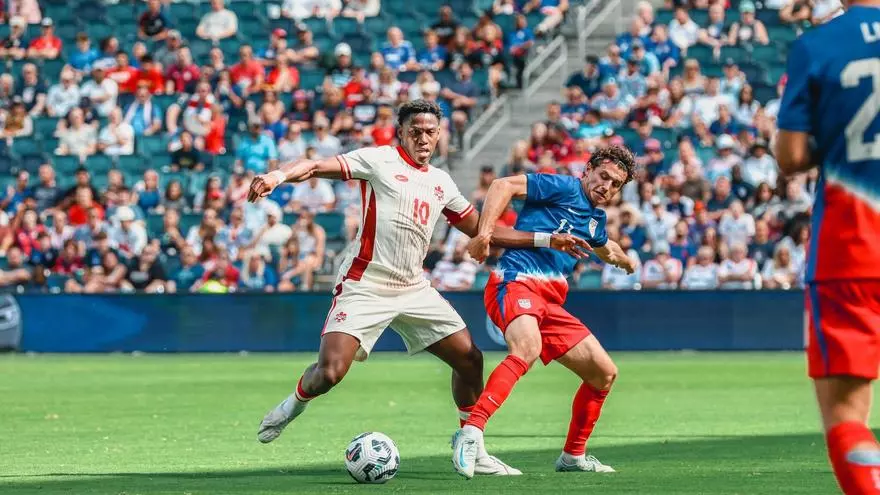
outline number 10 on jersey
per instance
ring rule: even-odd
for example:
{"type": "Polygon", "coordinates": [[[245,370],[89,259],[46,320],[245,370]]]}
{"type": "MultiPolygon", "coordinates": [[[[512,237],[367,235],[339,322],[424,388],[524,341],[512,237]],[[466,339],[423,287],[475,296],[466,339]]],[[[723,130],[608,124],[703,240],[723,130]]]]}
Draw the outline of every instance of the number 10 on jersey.
{"type": "Polygon", "coordinates": [[[430,212],[430,204],[417,198],[414,201],[414,208],[413,212],[414,220],[422,225],[427,225],[429,220],[430,212]]]}

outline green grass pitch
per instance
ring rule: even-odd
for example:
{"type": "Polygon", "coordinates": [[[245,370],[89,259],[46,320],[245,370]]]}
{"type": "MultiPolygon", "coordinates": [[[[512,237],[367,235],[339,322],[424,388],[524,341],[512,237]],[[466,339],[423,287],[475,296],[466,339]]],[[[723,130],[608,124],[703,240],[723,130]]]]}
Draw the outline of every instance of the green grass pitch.
{"type": "MultiPolygon", "coordinates": [[[[398,492],[550,493],[565,492],[620,494],[830,494],[836,490],[827,462],[801,353],[736,354],[616,353],[620,376],[588,447],[599,459],[619,469],[617,474],[556,473],[552,470],[566,431],[576,379],[559,365],[532,368],[487,428],[488,450],[527,473],[523,477],[461,479],[451,469],[449,440],[458,420],[449,392],[449,371],[431,356],[375,355],[365,364],[356,364],[342,385],[317,401],[274,444],[262,445],[256,441],[257,426],[264,413],[287,395],[313,355],[170,355],[0,356],[0,494],[276,494],[398,492]],[[383,431],[396,441],[402,455],[399,475],[385,486],[356,486],[343,469],[343,451],[352,437],[364,431],[383,431]]],[[[499,361],[501,354],[486,355],[487,371],[499,361]]]]}

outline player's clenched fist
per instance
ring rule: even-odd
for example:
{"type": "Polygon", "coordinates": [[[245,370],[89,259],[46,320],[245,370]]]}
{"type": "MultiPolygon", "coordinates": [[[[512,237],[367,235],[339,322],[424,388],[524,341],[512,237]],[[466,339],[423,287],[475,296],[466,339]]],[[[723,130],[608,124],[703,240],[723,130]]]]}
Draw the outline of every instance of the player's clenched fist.
{"type": "Polygon", "coordinates": [[[267,174],[258,175],[254,177],[251,183],[247,198],[249,202],[254,202],[271,194],[274,189],[284,181],[276,170],[275,172],[267,174]]]}
{"type": "Polygon", "coordinates": [[[481,263],[485,261],[489,256],[491,240],[491,234],[481,234],[471,239],[468,244],[467,249],[472,258],[481,263]]]}
{"type": "Polygon", "coordinates": [[[584,240],[576,236],[569,234],[552,234],[550,241],[550,247],[553,249],[564,252],[578,259],[582,259],[588,257],[588,252],[592,250],[588,243],[584,240]]]}

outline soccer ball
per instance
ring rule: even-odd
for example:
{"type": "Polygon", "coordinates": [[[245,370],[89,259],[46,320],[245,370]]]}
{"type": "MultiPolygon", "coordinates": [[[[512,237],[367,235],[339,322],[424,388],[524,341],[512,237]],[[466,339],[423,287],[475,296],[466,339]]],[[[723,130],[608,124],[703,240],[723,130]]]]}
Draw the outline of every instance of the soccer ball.
{"type": "Polygon", "coordinates": [[[347,472],[358,482],[374,484],[387,482],[395,476],[399,467],[399,452],[393,441],[387,436],[378,432],[361,433],[351,441],[345,452],[345,460],[347,472]]]}

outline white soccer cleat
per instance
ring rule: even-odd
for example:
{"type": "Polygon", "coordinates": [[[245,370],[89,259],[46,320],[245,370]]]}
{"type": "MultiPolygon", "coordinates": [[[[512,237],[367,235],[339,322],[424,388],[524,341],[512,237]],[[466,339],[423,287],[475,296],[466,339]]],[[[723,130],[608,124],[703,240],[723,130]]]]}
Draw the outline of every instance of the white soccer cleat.
{"type": "Polygon", "coordinates": [[[288,424],[294,420],[305,408],[306,402],[297,401],[294,395],[291,395],[267,414],[262,421],[258,433],[258,440],[262,443],[270,443],[279,437],[288,424]]]}
{"type": "Polygon", "coordinates": [[[610,466],[602,464],[597,458],[591,455],[585,456],[584,455],[574,457],[562,453],[556,462],[556,472],[585,472],[608,473],[617,472],[610,466]]]}
{"type": "Polygon", "coordinates": [[[479,475],[509,476],[522,475],[521,471],[506,464],[496,457],[487,454],[477,458],[475,462],[474,474],[479,475]]]}
{"type": "Polygon", "coordinates": [[[477,456],[479,447],[482,441],[482,433],[479,429],[472,427],[466,427],[456,431],[452,439],[453,456],[452,460],[455,471],[467,479],[473,478],[475,472],[477,456]]]}

